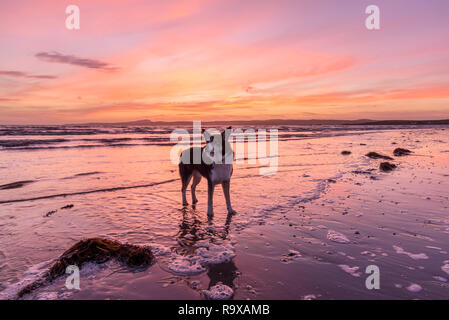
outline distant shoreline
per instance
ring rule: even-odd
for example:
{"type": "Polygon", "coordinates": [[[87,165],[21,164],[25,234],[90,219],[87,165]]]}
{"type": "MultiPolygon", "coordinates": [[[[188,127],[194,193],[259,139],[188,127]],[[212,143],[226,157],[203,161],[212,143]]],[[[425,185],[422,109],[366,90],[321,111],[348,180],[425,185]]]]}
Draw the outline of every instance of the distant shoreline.
{"type": "MultiPolygon", "coordinates": [[[[372,120],[368,119],[350,120],[326,120],[312,119],[306,120],[290,119],[271,119],[267,120],[241,120],[219,121],[202,121],[202,125],[206,126],[223,125],[244,125],[248,126],[253,125],[334,125],[419,125],[449,125],[449,119],[431,120],[372,120]]],[[[0,124],[2,126],[171,126],[175,125],[182,126],[187,126],[192,125],[192,121],[163,121],[139,120],[138,121],[118,122],[102,122],[80,123],[54,124],[49,125],[47,124],[0,124]]]]}
{"type": "MultiPolygon", "coordinates": [[[[202,124],[209,126],[212,125],[224,124],[231,125],[307,125],[439,125],[437,124],[444,125],[449,124],[449,119],[433,120],[371,120],[367,119],[353,120],[320,120],[316,119],[306,120],[297,120],[271,119],[269,120],[242,120],[220,121],[202,121],[202,124]]],[[[140,120],[138,121],[105,123],[71,124],[74,125],[84,125],[88,126],[97,125],[127,125],[131,126],[136,125],[151,126],[160,125],[191,125],[193,121],[162,121],[140,120]]]]}

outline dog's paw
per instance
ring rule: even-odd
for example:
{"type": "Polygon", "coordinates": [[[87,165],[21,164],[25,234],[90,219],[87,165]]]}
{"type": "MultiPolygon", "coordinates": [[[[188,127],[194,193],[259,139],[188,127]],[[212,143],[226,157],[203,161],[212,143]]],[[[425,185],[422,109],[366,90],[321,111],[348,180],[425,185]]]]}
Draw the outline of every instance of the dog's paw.
{"type": "Polygon", "coordinates": [[[237,214],[237,213],[234,209],[230,208],[228,208],[228,214],[233,215],[237,214]]]}
{"type": "Polygon", "coordinates": [[[183,205],[184,206],[188,206],[190,204],[187,202],[183,202],[182,206],[183,205]]]}

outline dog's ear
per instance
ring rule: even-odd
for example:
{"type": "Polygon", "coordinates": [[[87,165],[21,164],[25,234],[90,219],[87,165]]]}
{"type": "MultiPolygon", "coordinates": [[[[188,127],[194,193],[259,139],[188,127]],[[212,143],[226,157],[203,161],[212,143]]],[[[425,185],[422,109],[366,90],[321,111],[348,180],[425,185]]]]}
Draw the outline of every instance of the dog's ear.
{"type": "Polygon", "coordinates": [[[206,142],[212,142],[214,138],[214,136],[210,134],[207,130],[203,128],[202,131],[202,133],[206,142]]]}
{"type": "Polygon", "coordinates": [[[226,139],[227,140],[231,134],[232,132],[232,126],[227,127],[222,133],[221,132],[222,137],[226,139]]]}

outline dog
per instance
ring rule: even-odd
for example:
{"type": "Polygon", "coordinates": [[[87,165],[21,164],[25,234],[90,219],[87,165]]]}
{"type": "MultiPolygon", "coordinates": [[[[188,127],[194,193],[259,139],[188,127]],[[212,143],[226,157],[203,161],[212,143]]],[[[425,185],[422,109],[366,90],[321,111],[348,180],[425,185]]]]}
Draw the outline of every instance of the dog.
{"type": "Polygon", "coordinates": [[[217,184],[221,184],[225,197],[227,209],[229,214],[236,214],[231,205],[230,194],[230,181],[233,171],[233,163],[234,154],[228,140],[230,136],[232,127],[229,127],[219,134],[212,136],[204,129],[202,131],[207,143],[204,147],[194,147],[185,150],[181,153],[179,165],[179,171],[182,183],[182,200],[183,206],[187,206],[186,191],[193,176],[191,189],[192,199],[192,204],[195,205],[198,201],[196,197],[196,188],[203,176],[208,181],[208,205],[207,216],[213,217],[213,197],[214,189],[217,184]]]}

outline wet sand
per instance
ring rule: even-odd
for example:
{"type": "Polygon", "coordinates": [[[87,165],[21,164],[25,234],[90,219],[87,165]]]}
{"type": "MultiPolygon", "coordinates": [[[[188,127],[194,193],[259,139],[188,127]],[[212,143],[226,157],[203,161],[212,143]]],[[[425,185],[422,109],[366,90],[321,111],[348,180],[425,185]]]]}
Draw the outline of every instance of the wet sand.
{"type": "Polygon", "coordinates": [[[205,291],[219,283],[232,287],[234,299],[446,299],[449,285],[449,216],[449,152],[447,127],[419,128],[375,129],[354,134],[312,137],[280,141],[279,146],[279,168],[275,175],[259,175],[259,164],[235,164],[230,194],[237,215],[228,216],[220,188],[216,189],[214,219],[206,217],[207,190],[204,181],[198,186],[199,203],[196,208],[182,208],[177,169],[168,160],[169,146],[131,146],[124,148],[89,148],[80,153],[77,149],[1,151],[2,173],[8,172],[8,184],[17,181],[35,181],[19,188],[0,190],[0,298],[11,298],[25,285],[47,270],[53,260],[82,238],[100,237],[146,246],[155,254],[157,262],[145,271],[135,272],[112,261],[102,265],[89,264],[81,270],[81,291],[66,290],[64,277],[22,298],[27,299],[205,299],[205,291]],[[369,290],[365,287],[366,269],[371,264],[380,268],[380,290],[369,290]],[[371,159],[365,156],[369,151],[391,156],[396,168],[389,172],[378,170],[383,159],[371,159]],[[414,153],[401,157],[392,156],[396,147],[408,148],[414,153]],[[349,155],[340,154],[345,150],[351,151],[349,155]],[[10,201],[37,198],[32,201],[10,201]],[[61,209],[71,203],[73,207],[61,209]]]}

